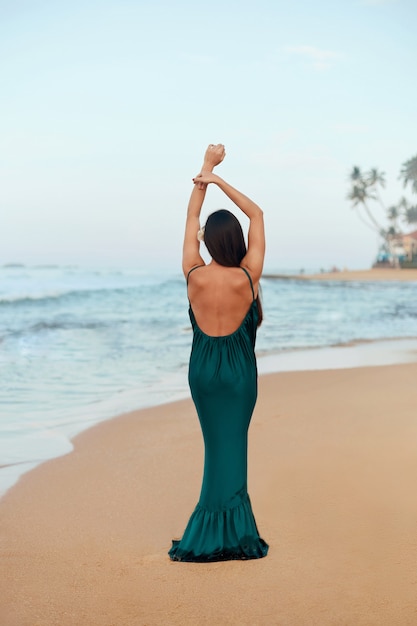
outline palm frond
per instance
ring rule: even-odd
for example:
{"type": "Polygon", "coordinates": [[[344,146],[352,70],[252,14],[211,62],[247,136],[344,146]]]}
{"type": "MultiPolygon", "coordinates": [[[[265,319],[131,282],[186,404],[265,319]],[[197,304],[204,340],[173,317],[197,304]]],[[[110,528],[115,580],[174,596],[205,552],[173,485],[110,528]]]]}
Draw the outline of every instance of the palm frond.
{"type": "Polygon", "coordinates": [[[380,172],[377,168],[373,168],[367,172],[366,177],[367,184],[371,186],[379,184],[381,187],[385,187],[385,172],[380,172]]]}
{"type": "Polygon", "coordinates": [[[400,178],[402,178],[405,186],[411,181],[412,192],[417,193],[417,155],[407,161],[403,163],[402,168],[400,172],[400,178]]]}
{"type": "Polygon", "coordinates": [[[417,223],[417,205],[407,208],[405,214],[405,216],[406,222],[409,224],[413,224],[417,223]]]}

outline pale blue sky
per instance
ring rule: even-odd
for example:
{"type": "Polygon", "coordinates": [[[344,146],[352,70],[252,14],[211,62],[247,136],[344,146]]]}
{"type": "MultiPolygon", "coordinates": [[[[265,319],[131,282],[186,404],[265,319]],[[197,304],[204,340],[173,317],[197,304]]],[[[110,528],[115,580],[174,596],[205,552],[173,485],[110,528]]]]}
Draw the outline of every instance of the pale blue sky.
{"type": "MultiPolygon", "coordinates": [[[[346,199],[348,173],[353,165],[382,168],[387,174],[386,203],[396,202],[404,191],[397,177],[402,163],[417,153],[417,90],[415,78],[417,3],[413,0],[270,0],[199,3],[184,1],[18,0],[0,3],[0,262],[118,264],[179,269],[184,219],[192,178],[197,173],[206,144],[224,142],[228,156],[217,172],[260,204],[265,212],[267,231],[267,268],[367,267],[373,260],[377,247],[375,235],[359,222],[346,199]]],[[[216,189],[209,188],[204,215],[219,207],[232,208],[216,189]]]]}

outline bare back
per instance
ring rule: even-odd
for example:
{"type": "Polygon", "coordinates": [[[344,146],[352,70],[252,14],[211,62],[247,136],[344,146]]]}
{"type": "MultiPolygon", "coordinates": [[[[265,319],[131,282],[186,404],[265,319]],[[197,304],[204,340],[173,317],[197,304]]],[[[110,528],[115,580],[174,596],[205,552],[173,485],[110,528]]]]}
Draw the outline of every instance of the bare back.
{"type": "MultiPolygon", "coordinates": [[[[252,289],[247,274],[239,267],[224,267],[213,262],[208,265],[201,266],[191,272],[188,281],[188,295],[195,318],[200,329],[206,334],[212,336],[226,336],[237,330],[243,321],[253,301],[252,289]]],[[[255,295],[257,286],[254,285],[255,295]]]]}

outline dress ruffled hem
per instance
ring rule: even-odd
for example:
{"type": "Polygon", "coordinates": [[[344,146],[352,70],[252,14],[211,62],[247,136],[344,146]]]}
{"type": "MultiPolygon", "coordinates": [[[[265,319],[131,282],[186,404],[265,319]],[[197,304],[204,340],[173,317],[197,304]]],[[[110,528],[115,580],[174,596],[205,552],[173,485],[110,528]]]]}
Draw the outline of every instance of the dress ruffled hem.
{"type": "Polygon", "coordinates": [[[197,562],[211,562],[231,560],[244,560],[261,558],[266,556],[268,551],[268,545],[259,535],[248,494],[246,494],[240,504],[227,510],[215,511],[206,510],[199,503],[191,516],[183,536],[181,540],[173,540],[169,555],[172,561],[197,562]]]}

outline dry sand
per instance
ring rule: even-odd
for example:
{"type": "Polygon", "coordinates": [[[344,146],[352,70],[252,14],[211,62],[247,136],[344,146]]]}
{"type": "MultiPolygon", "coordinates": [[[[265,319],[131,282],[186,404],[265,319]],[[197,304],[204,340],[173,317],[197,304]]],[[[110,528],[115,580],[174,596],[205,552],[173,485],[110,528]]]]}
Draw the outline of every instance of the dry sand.
{"type": "Polygon", "coordinates": [[[415,626],[417,622],[417,386],[417,363],[384,367],[273,374],[260,378],[260,395],[250,431],[249,468],[249,489],[259,530],[270,546],[268,557],[256,561],[195,564],[169,562],[167,554],[171,538],[181,534],[198,497],[202,475],[203,449],[198,422],[189,400],[131,413],[101,424],[76,437],[74,453],[47,462],[24,476],[0,502],[0,625],[5,626],[167,626],[173,625],[328,626],[415,626]]]}
{"type": "Polygon", "coordinates": [[[417,281],[417,269],[401,269],[379,268],[364,270],[347,270],[326,272],[315,274],[282,275],[266,274],[263,275],[264,278],[292,278],[300,280],[311,280],[354,281],[400,281],[404,282],[417,281]]]}

